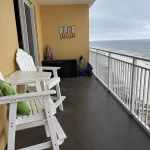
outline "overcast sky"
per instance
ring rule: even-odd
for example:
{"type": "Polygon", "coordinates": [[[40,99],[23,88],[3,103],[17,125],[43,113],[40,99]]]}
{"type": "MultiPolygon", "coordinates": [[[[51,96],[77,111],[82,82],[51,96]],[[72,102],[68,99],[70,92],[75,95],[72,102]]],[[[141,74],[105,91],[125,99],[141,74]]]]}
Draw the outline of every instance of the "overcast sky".
{"type": "Polygon", "coordinates": [[[91,41],[102,40],[108,40],[129,39],[145,39],[150,38],[150,0],[96,0],[96,1],[90,9],[90,39],[91,41]]]}

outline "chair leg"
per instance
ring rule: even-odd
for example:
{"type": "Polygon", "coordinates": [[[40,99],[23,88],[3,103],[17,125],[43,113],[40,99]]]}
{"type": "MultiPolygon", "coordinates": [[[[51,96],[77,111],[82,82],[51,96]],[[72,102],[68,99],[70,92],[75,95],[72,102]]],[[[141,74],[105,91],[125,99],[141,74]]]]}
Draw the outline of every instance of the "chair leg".
{"type": "Polygon", "coordinates": [[[49,102],[51,98],[50,97],[50,96],[44,98],[44,103],[45,111],[47,119],[49,129],[51,137],[52,144],[53,146],[53,150],[60,150],[58,143],[57,136],[55,128],[54,123],[52,112],[50,107],[50,103],[49,102]]]}
{"type": "Polygon", "coordinates": [[[50,133],[49,128],[47,123],[43,126],[45,126],[45,130],[47,138],[48,137],[50,137],[50,133]]]}
{"type": "Polygon", "coordinates": [[[59,110],[61,111],[65,110],[63,109],[63,105],[62,102],[59,106],[59,110]]]}
{"type": "Polygon", "coordinates": [[[16,117],[17,107],[17,103],[12,103],[11,105],[10,103],[9,110],[9,122],[8,137],[8,143],[7,150],[15,150],[15,140],[16,126],[16,117]]]}
{"type": "MultiPolygon", "coordinates": [[[[56,86],[57,97],[60,98],[61,97],[61,93],[59,84],[59,82],[56,86]]],[[[59,106],[59,110],[62,111],[63,111],[63,106],[62,102],[59,106]]]]}
{"type": "MultiPolygon", "coordinates": [[[[59,84],[59,82],[56,86],[57,97],[60,98],[61,97],[61,93],[59,84]]],[[[57,70],[53,70],[54,77],[58,77],[58,75],[57,70]]],[[[63,104],[61,103],[59,107],[59,110],[62,111],[63,111],[63,104]]]]}

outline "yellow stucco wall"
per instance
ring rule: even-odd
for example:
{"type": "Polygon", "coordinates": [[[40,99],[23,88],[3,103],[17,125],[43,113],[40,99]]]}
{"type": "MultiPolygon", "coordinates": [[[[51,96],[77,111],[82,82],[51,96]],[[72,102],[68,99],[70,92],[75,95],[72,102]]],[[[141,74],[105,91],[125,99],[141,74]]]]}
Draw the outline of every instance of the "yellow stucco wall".
{"type": "Polygon", "coordinates": [[[50,45],[54,52],[56,57],[54,57],[59,59],[64,58],[79,58],[80,54],[81,55],[88,59],[89,55],[89,5],[53,5],[49,5],[47,6],[41,6],[41,13],[43,40],[44,50],[45,52],[45,47],[48,43],[50,45]],[[71,39],[64,39],[60,40],[59,29],[59,27],[64,26],[73,26],[71,25],[76,25],[76,37],[71,39]]]}
{"type": "MultiPolygon", "coordinates": [[[[18,43],[16,26],[15,17],[14,11],[13,0],[5,0],[1,3],[0,8],[0,73],[1,71],[3,75],[6,76],[10,74],[15,71],[17,67],[16,66],[15,57],[16,51],[18,47],[18,43]]],[[[6,115],[7,111],[7,107],[4,105],[0,105],[0,150],[3,150],[6,144],[7,140],[7,128],[8,130],[6,115]]],[[[40,11],[40,7],[36,0],[31,0],[31,1],[35,7],[36,16],[37,32],[38,45],[39,49],[40,60],[44,59],[43,58],[43,46],[42,33],[41,24],[40,11]]]]}
{"type": "MultiPolygon", "coordinates": [[[[0,71],[4,76],[8,75],[14,71],[15,71],[16,67],[15,62],[15,54],[18,47],[18,42],[16,28],[15,18],[13,4],[13,0],[6,0],[2,2],[0,6],[0,71]]],[[[7,137],[7,125],[6,114],[6,110],[7,110],[5,105],[0,105],[0,144],[0,150],[3,150],[5,146],[7,137]]]]}
{"type": "Polygon", "coordinates": [[[7,142],[8,127],[8,123],[6,118],[7,110],[7,106],[5,105],[0,105],[0,150],[3,150],[4,149],[7,142]]]}
{"type": "Polygon", "coordinates": [[[18,42],[16,28],[15,18],[13,4],[13,0],[6,0],[2,2],[0,6],[0,71],[4,76],[8,75],[14,71],[15,69],[15,54],[18,47],[18,42]]]}
{"type": "MultiPolygon", "coordinates": [[[[0,19],[1,17],[0,26],[0,72],[5,76],[9,75],[11,73],[16,69],[15,54],[18,47],[18,43],[16,26],[15,17],[14,13],[13,0],[5,0],[0,6],[0,19]]],[[[30,0],[33,4],[35,7],[35,14],[36,20],[37,34],[38,46],[39,50],[40,62],[43,58],[43,49],[42,30],[41,23],[40,10],[40,6],[37,2],[37,0],[30,0]]]]}

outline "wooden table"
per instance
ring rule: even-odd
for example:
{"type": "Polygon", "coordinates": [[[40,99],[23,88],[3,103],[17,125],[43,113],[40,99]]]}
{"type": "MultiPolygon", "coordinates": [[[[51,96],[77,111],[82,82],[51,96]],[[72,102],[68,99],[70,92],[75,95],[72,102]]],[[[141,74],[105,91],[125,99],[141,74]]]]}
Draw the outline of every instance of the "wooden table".
{"type": "Polygon", "coordinates": [[[12,74],[5,78],[6,82],[8,82],[10,84],[16,89],[16,86],[19,85],[34,84],[36,87],[37,91],[41,91],[41,84],[40,86],[41,81],[43,81],[49,79],[51,77],[51,73],[50,72],[46,72],[30,71],[17,71],[13,73],[12,74]]]}

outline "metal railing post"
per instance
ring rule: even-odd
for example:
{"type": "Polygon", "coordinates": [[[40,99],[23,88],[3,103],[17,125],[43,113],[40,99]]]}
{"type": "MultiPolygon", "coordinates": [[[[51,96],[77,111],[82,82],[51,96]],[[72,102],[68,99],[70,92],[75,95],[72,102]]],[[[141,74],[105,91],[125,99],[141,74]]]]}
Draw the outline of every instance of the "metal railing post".
{"type": "Polygon", "coordinates": [[[111,86],[112,82],[112,64],[111,57],[111,53],[109,53],[108,60],[108,90],[111,91],[111,88],[112,84],[111,86]]]}
{"type": "Polygon", "coordinates": [[[131,113],[134,114],[135,101],[136,95],[136,80],[137,74],[136,76],[137,68],[135,65],[135,61],[136,63],[135,58],[133,58],[133,63],[132,76],[132,81],[131,94],[131,113]]]}
{"type": "Polygon", "coordinates": [[[96,56],[96,76],[98,79],[98,51],[97,49],[96,56]]]}
{"type": "Polygon", "coordinates": [[[97,78],[97,50],[94,54],[95,56],[94,64],[95,66],[94,65],[95,69],[95,75],[97,78]]]}

